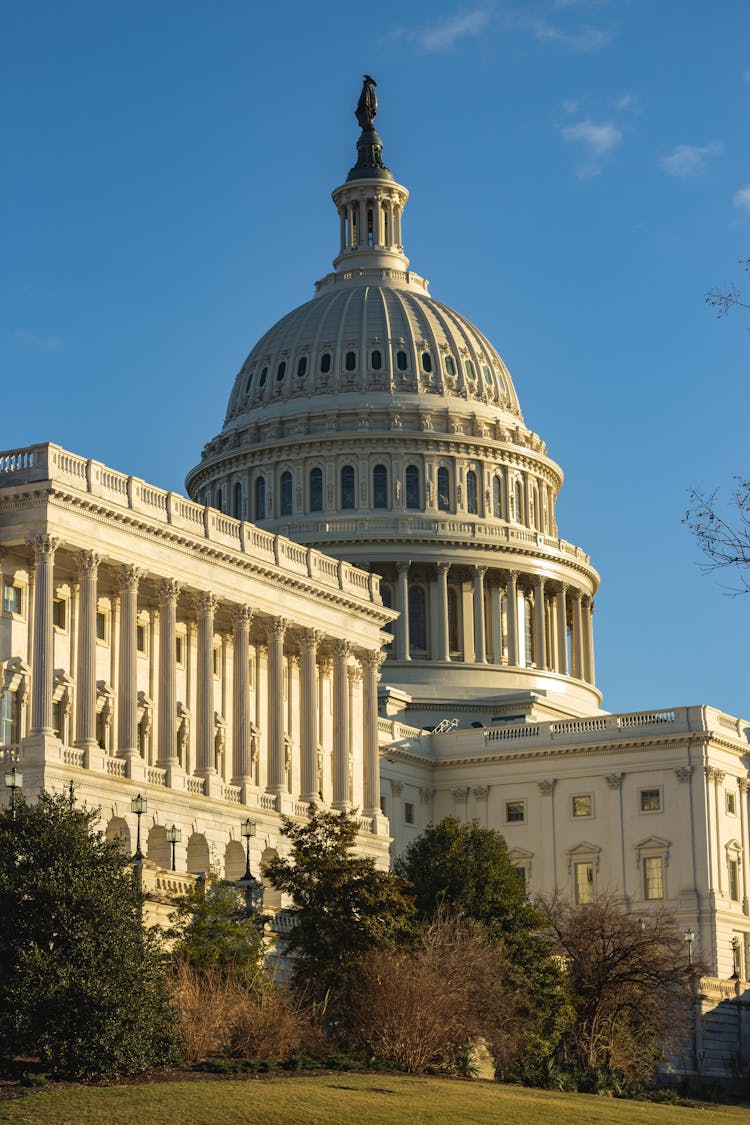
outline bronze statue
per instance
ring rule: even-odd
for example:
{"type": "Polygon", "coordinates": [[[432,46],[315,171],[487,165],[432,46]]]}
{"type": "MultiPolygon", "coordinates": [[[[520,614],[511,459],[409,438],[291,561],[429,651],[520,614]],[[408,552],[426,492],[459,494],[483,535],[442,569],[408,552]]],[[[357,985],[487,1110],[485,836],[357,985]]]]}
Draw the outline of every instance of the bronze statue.
{"type": "Polygon", "coordinates": [[[377,112],[377,98],[375,92],[376,81],[370,76],[365,74],[362,89],[355,113],[358,123],[363,131],[369,131],[373,129],[374,120],[377,112]]]}

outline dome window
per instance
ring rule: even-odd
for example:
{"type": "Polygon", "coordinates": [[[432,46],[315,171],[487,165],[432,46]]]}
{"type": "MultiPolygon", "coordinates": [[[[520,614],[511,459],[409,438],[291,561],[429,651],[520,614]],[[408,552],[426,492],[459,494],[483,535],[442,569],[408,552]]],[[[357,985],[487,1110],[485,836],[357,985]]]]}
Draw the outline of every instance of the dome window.
{"type": "Polygon", "coordinates": [[[377,371],[381,370],[382,366],[382,353],[378,350],[374,350],[371,354],[371,365],[373,370],[377,371]]]}
{"type": "Polygon", "coordinates": [[[347,351],[345,359],[345,367],[346,371],[351,372],[355,370],[356,364],[356,353],[353,351],[347,351]]]}
{"type": "Polygon", "coordinates": [[[301,379],[306,375],[307,371],[307,356],[303,356],[298,360],[297,371],[297,377],[301,379]]]}
{"type": "Polygon", "coordinates": [[[264,366],[261,371],[259,382],[259,385],[261,388],[265,386],[267,379],[268,371],[268,367],[264,366]]]}
{"type": "Polygon", "coordinates": [[[410,650],[426,651],[426,638],[425,591],[422,586],[414,585],[409,587],[408,596],[408,612],[409,644],[410,650]]]}
{"type": "Polygon", "coordinates": [[[407,371],[408,361],[407,353],[403,350],[399,350],[396,357],[397,363],[397,367],[399,371],[407,371]]]}
{"type": "Polygon", "coordinates": [[[355,485],[354,468],[349,465],[342,467],[341,474],[341,510],[352,510],[355,506],[355,485]]]}
{"type": "Polygon", "coordinates": [[[255,518],[256,522],[264,520],[266,515],[265,506],[265,477],[259,476],[255,482],[255,518]]]}
{"type": "Polygon", "coordinates": [[[281,516],[288,516],[292,514],[292,473],[286,470],[281,477],[281,516]]]}
{"type": "Polygon", "coordinates": [[[486,364],[482,364],[482,371],[485,381],[488,386],[492,386],[492,378],[491,373],[489,368],[486,364]]]}
{"type": "Polygon", "coordinates": [[[221,512],[223,512],[223,491],[221,487],[219,487],[216,492],[216,496],[215,507],[221,512]]]}
{"type": "Polygon", "coordinates": [[[276,378],[277,382],[281,382],[284,380],[286,373],[286,361],[281,361],[277,367],[276,378]]]}
{"type": "Polygon", "coordinates": [[[320,369],[321,373],[326,374],[330,372],[331,368],[331,353],[327,352],[322,354],[320,362],[320,369]]]}
{"type": "Polygon", "coordinates": [[[369,248],[374,248],[374,227],[373,210],[368,208],[367,213],[367,244],[369,248]]]}
{"type": "Polygon", "coordinates": [[[431,356],[429,352],[422,352],[422,367],[424,372],[428,373],[432,372],[432,363],[431,356]]]}
{"type": "Polygon", "coordinates": [[[446,373],[450,376],[456,376],[456,367],[455,362],[452,356],[446,355],[444,361],[445,369],[446,373]]]}
{"type": "Polygon", "coordinates": [[[496,474],[493,480],[493,513],[494,517],[499,519],[502,518],[502,505],[501,482],[499,477],[496,474]]]}
{"type": "Polygon", "coordinates": [[[444,467],[439,467],[437,474],[437,495],[438,511],[450,511],[450,500],[449,477],[448,469],[444,467]]]}
{"type": "Polygon", "coordinates": [[[467,474],[467,510],[469,514],[478,514],[478,498],[477,475],[472,469],[467,474]]]}
{"type": "Polygon", "coordinates": [[[473,361],[469,360],[465,360],[465,367],[467,375],[473,381],[476,377],[475,369],[473,361]]]}
{"type": "Polygon", "coordinates": [[[322,470],[317,467],[310,471],[309,481],[310,509],[311,512],[319,512],[323,510],[323,477],[322,470]]]}
{"type": "Polygon", "coordinates": [[[406,498],[406,509],[419,510],[421,507],[421,493],[419,468],[415,465],[408,465],[405,472],[406,498]]]}
{"type": "Polygon", "coordinates": [[[242,510],[243,506],[242,487],[241,482],[236,482],[234,488],[234,518],[238,520],[242,520],[242,510]]]}
{"type": "Polygon", "coordinates": [[[388,505],[388,482],[387,469],[385,465],[379,464],[374,467],[373,472],[373,508],[378,509],[387,509],[388,505]]]}
{"type": "Polygon", "coordinates": [[[245,391],[245,395],[249,394],[251,389],[254,375],[254,370],[249,373],[246,384],[245,391]]]}

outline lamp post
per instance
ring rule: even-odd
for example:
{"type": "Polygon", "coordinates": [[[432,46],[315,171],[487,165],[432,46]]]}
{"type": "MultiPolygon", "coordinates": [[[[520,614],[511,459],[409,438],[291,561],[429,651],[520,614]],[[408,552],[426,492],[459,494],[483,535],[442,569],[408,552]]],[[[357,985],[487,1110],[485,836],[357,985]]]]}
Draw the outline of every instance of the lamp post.
{"type": "Polygon", "coordinates": [[[23,776],[15,765],[5,773],[5,786],[10,789],[11,795],[10,807],[11,811],[11,820],[15,822],[15,793],[16,789],[22,789],[23,781],[23,776]]]}
{"type": "Polygon", "coordinates": [[[179,828],[173,824],[166,832],[167,841],[171,846],[171,869],[173,872],[176,870],[175,853],[176,844],[181,842],[182,836],[181,828],[179,828]]]}
{"type": "Polygon", "coordinates": [[[243,881],[247,881],[253,879],[250,868],[250,840],[256,835],[257,829],[257,823],[248,817],[242,824],[241,829],[241,833],[246,842],[246,869],[243,877],[243,881]]]}
{"type": "Polygon", "coordinates": [[[688,948],[688,965],[692,967],[692,953],[693,943],[695,939],[695,932],[691,929],[687,929],[683,935],[688,948]]]}
{"type": "Polygon", "coordinates": [[[736,935],[731,938],[730,945],[732,952],[733,969],[732,978],[735,979],[740,979],[740,943],[738,938],[736,935]]]}
{"type": "Polygon", "coordinates": [[[141,816],[148,810],[148,800],[139,793],[136,797],[132,798],[131,803],[131,810],[137,817],[137,845],[134,860],[139,863],[144,859],[141,849],[141,838],[140,834],[141,826],[141,816]]]}
{"type": "Polygon", "coordinates": [[[257,823],[248,817],[241,825],[241,834],[246,842],[246,867],[244,875],[237,883],[244,888],[246,913],[248,917],[253,914],[260,916],[263,898],[263,885],[253,877],[250,867],[250,841],[257,833],[257,823]]]}

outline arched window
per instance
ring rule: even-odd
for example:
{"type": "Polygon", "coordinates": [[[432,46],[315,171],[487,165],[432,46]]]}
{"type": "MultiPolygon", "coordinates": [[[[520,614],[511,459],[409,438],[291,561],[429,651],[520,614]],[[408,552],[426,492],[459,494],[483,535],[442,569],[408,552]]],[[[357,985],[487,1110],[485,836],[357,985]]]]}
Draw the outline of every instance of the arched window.
{"type": "Polygon", "coordinates": [[[309,500],[311,512],[319,512],[323,510],[323,476],[322,471],[318,466],[310,471],[309,482],[309,490],[310,496],[309,500]]]}
{"type": "Polygon", "coordinates": [[[285,471],[281,477],[281,510],[280,515],[285,516],[292,514],[292,496],[293,492],[292,475],[291,471],[285,471]]]}
{"type": "Polygon", "coordinates": [[[387,509],[388,505],[388,477],[386,465],[379,464],[374,467],[373,472],[373,508],[378,509],[387,509]]]}
{"type": "Polygon", "coordinates": [[[451,376],[455,376],[456,370],[455,362],[452,356],[448,355],[449,356],[445,356],[444,362],[446,373],[451,376]]]}
{"type": "Polygon", "coordinates": [[[406,509],[421,509],[421,495],[419,470],[416,465],[408,465],[405,473],[406,497],[406,509]]]}
{"type": "Polygon", "coordinates": [[[223,490],[220,486],[216,491],[216,501],[215,506],[219,511],[223,512],[223,490]]]}
{"type": "Polygon", "coordinates": [[[494,517],[499,519],[502,518],[502,505],[501,484],[500,479],[496,474],[493,479],[493,513],[494,517]]]}
{"type": "Polygon", "coordinates": [[[467,510],[469,514],[478,514],[477,483],[477,474],[471,469],[467,474],[466,482],[467,484],[467,510]]]}
{"type": "Polygon", "coordinates": [[[447,467],[439,467],[437,474],[437,502],[438,510],[443,511],[450,511],[450,494],[449,473],[447,467]]]}
{"type": "Polygon", "coordinates": [[[431,356],[429,352],[423,352],[421,357],[422,367],[425,372],[429,374],[432,370],[432,363],[431,356]]]}
{"type": "Polygon", "coordinates": [[[234,488],[234,519],[241,520],[243,515],[242,510],[242,486],[240,482],[236,482],[234,488]]]}
{"type": "Polygon", "coordinates": [[[331,354],[328,352],[326,352],[321,355],[320,365],[320,369],[321,373],[326,373],[330,372],[331,368],[331,354]]]}
{"type": "Polygon", "coordinates": [[[397,367],[399,371],[407,371],[408,361],[407,353],[403,350],[399,350],[396,357],[397,363],[397,367]]]}
{"type": "Polygon", "coordinates": [[[448,588],[448,638],[449,652],[455,653],[460,652],[458,620],[459,622],[458,609],[458,597],[456,589],[450,585],[448,588]]]}
{"type": "Polygon", "coordinates": [[[302,378],[306,375],[307,371],[307,356],[303,356],[298,360],[297,369],[297,377],[302,378]]]}
{"type": "Polygon", "coordinates": [[[371,365],[373,370],[380,370],[382,366],[382,354],[380,350],[374,350],[371,354],[371,365]]]}
{"type": "Polygon", "coordinates": [[[355,370],[356,364],[356,353],[353,351],[347,351],[345,359],[345,367],[346,371],[351,372],[355,370]]]}
{"type": "Polygon", "coordinates": [[[521,481],[516,479],[514,486],[514,508],[513,517],[516,522],[521,523],[523,522],[523,491],[521,481]]]}
{"type": "Polygon", "coordinates": [[[245,395],[249,394],[251,389],[254,375],[254,371],[251,371],[248,376],[245,389],[245,395]]]}
{"type": "Polygon", "coordinates": [[[355,481],[354,468],[349,465],[341,469],[341,510],[354,509],[355,505],[355,481]]]}
{"type": "Polygon", "coordinates": [[[465,367],[467,375],[471,380],[475,380],[475,370],[474,366],[473,361],[469,360],[465,360],[465,367]]]}
{"type": "Polygon", "coordinates": [[[261,371],[259,381],[259,385],[261,388],[265,386],[267,379],[268,371],[268,367],[264,366],[261,371]]]}
{"type": "Polygon", "coordinates": [[[409,644],[410,650],[426,651],[426,625],[425,602],[425,591],[421,586],[413,585],[408,590],[409,644]]]}
{"type": "Polygon", "coordinates": [[[257,476],[255,483],[255,520],[260,521],[265,519],[265,478],[262,476],[257,476]]]}
{"type": "Polygon", "coordinates": [[[277,383],[284,380],[286,373],[286,363],[287,362],[283,361],[278,364],[276,376],[277,383]]]}
{"type": "Polygon", "coordinates": [[[492,378],[491,373],[489,368],[486,364],[482,364],[482,371],[485,381],[488,386],[492,386],[492,378]]]}

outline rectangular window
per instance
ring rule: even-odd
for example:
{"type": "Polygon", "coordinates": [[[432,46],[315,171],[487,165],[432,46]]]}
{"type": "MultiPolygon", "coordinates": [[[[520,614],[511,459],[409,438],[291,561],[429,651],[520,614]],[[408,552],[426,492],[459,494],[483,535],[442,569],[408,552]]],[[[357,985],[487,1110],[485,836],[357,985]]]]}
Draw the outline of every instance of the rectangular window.
{"type": "Polygon", "coordinates": [[[518,801],[506,801],[506,823],[523,823],[525,820],[525,801],[522,800],[518,801]]]}
{"type": "Polygon", "coordinates": [[[739,901],[738,859],[728,859],[727,863],[728,869],[728,888],[729,896],[732,901],[739,901]]]}
{"type": "Polygon", "coordinates": [[[406,824],[414,825],[415,821],[414,804],[410,802],[404,802],[404,819],[406,824]]]}
{"type": "Polygon", "coordinates": [[[577,904],[585,904],[593,902],[594,898],[594,866],[592,862],[581,862],[575,864],[574,868],[575,886],[575,900],[577,904]]]}
{"type": "Polygon", "coordinates": [[[652,812],[661,811],[661,791],[658,787],[651,789],[640,789],[640,812],[652,812]]]}
{"type": "Polygon", "coordinates": [[[175,657],[177,665],[183,666],[184,661],[184,642],[185,638],[181,635],[177,635],[175,639],[175,657]]]}
{"type": "Polygon", "coordinates": [[[383,795],[381,795],[380,800],[380,810],[383,816],[387,816],[387,810],[386,797],[383,795]]]}
{"type": "Polygon", "coordinates": [[[572,816],[575,818],[591,817],[593,812],[592,794],[585,794],[583,795],[576,795],[571,798],[572,806],[572,816]]]}
{"type": "Polygon", "coordinates": [[[734,792],[727,791],[725,795],[726,799],[726,811],[728,815],[736,815],[736,796],[734,792]]]}
{"type": "MultiPolygon", "coordinates": [[[[219,668],[220,664],[219,659],[219,650],[215,647],[212,652],[213,668],[213,675],[218,678],[219,672],[219,668]]],[[[286,691],[285,694],[286,697],[286,691]]]]}
{"type": "Polygon", "coordinates": [[[22,614],[23,599],[22,594],[23,592],[21,587],[7,582],[4,587],[3,602],[3,608],[4,612],[20,615],[22,614]]]}
{"type": "Polygon", "coordinates": [[[106,643],[108,630],[107,628],[108,622],[107,612],[101,611],[97,611],[96,618],[96,635],[98,641],[106,643]]]}
{"type": "Polygon", "coordinates": [[[52,612],[53,626],[58,629],[63,631],[66,629],[67,615],[67,603],[65,599],[61,598],[53,598],[52,612]]]}
{"type": "Polygon", "coordinates": [[[527,882],[527,875],[526,868],[522,866],[515,866],[513,869],[525,891],[527,882]]]}
{"type": "Polygon", "coordinates": [[[54,731],[58,738],[63,739],[63,720],[64,722],[62,704],[59,702],[53,702],[52,707],[52,723],[54,731]]]}
{"type": "Polygon", "coordinates": [[[643,860],[644,888],[644,898],[648,900],[658,900],[664,898],[664,864],[663,857],[648,857],[643,860]]]}
{"type": "Polygon", "coordinates": [[[136,629],[137,639],[137,652],[145,656],[146,652],[146,628],[144,624],[138,624],[136,629]]]}
{"type": "Polygon", "coordinates": [[[0,745],[9,746],[17,743],[17,726],[16,722],[17,710],[15,693],[5,689],[0,691],[0,745]]]}

